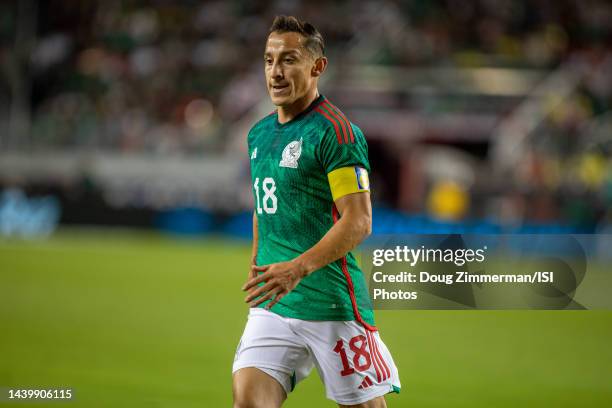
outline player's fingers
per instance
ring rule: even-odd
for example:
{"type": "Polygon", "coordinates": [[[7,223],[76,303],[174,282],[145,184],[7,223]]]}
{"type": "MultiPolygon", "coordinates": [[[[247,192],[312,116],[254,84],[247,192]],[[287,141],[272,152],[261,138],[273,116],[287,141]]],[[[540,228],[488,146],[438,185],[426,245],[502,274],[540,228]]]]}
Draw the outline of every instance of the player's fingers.
{"type": "Polygon", "coordinates": [[[251,264],[250,268],[249,277],[252,278],[258,276],[259,272],[264,272],[267,270],[267,266],[257,266],[256,264],[251,264]],[[265,267],[265,269],[261,269],[264,268],[265,267]]]}
{"type": "Polygon", "coordinates": [[[286,293],[279,293],[266,305],[266,309],[270,309],[284,297],[286,293]]]}
{"type": "Polygon", "coordinates": [[[265,272],[269,267],[269,265],[262,265],[260,266],[256,265],[252,265],[252,269],[257,272],[265,272]]]}
{"type": "Polygon", "coordinates": [[[252,287],[257,285],[262,282],[266,281],[269,279],[269,275],[265,273],[263,274],[262,274],[252,278],[243,285],[242,290],[246,291],[252,287]]]}
{"type": "Polygon", "coordinates": [[[249,288],[245,291],[248,295],[252,294],[252,293],[257,290],[262,286],[258,286],[257,285],[253,286],[249,288]]]}
{"type": "Polygon", "coordinates": [[[269,282],[264,285],[249,293],[245,299],[245,302],[250,302],[254,299],[266,292],[270,291],[275,285],[273,282],[269,282]]]}
{"type": "Polygon", "coordinates": [[[250,288],[246,291],[248,295],[249,294],[250,294],[259,288],[258,286],[254,286],[250,288]]]}
{"type": "Polygon", "coordinates": [[[245,301],[246,303],[250,302],[254,299],[262,295],[266,292],[271,288],[271,285],[268,283],[264,285],[259,287],[256,286],[249,289],[247,296],[245,297],[245,301]]]}
{"type": "Polygon", "coordinates": [[[276,292],[272,290],[272,291],[267,292],[265,295],[254,301],[250,303],[250,307],[256,307],[262,303],[270,299],[274,296],[275,296],[276,292]]]}

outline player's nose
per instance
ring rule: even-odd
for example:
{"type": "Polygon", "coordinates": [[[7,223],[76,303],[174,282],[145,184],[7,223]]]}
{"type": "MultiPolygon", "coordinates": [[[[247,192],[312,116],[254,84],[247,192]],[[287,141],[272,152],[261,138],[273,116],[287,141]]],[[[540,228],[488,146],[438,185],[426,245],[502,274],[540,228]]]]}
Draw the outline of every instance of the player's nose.
{"type": "Polygon", "coordinates": [[[271,73],[272,77],[276,79],[283,78],[284,75],[283,74],[282,66],[280,64],[276,63],[274,63],[272,67],[271,73]]]}

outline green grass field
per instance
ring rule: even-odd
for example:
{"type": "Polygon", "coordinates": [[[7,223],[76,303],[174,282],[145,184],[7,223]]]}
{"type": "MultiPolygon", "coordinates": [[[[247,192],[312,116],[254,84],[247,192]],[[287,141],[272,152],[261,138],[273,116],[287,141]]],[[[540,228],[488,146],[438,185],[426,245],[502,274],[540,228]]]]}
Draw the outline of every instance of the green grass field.
{"type": "MultiPolygon", "coordinates": [[[[70,232],[39,242],[0,241],[0,387],[38,388],[43,387],[71,387],[76,400],[56,405],[78,407],[231,407],[231,364],[247,315],[240,287],[247,273],[249,245],[220,240],[178,241],[145,234],[102,232],[70,232]]],[[[401,375],[402,393],[387,397],[389,407],[612,407],[612,312],[578,311],[378,311],[377,320],[383,338],[393,354],[401,375]]],[[[315,371],[311,377],[299,385],[286,403],[287,407],[334,407],[327,399],[315,371]]]]}

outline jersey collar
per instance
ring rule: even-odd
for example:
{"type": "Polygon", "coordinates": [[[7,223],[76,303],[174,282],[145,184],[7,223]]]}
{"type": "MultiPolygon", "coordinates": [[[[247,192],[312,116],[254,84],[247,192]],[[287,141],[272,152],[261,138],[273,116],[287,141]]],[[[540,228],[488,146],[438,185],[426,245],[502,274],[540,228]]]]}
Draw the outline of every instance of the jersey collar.
{"type": "Polygon", "coordinates": [[[281,124],[278,120],[278,112],[276,112],[277,117],[276,118],[275,123],[277,127],[281,128],[291,124],[299,121],[303,118],[320,104],[326,99],[321,93],[309,106],[288,122],[281,124]]]}

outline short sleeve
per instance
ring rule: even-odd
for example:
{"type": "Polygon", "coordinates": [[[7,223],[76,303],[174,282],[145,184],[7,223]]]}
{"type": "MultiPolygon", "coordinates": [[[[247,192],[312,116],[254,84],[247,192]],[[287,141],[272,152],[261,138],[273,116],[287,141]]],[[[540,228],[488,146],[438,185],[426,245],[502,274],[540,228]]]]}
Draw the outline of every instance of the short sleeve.
{"type": "Polygon", "coordinates": [[[342,132],[339,136],[333,127],[328,127],[324,133],[318,146],[318,158],[326,174],[343,167],[356,166],[364,168],[370,173],[370,167],[368,159],[368,145],[362,132],[358,127],[351,124],[352,128],[352,138],[347,139],[342,137],[342,132]]]}

